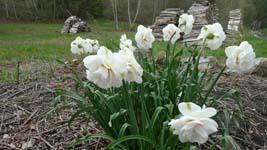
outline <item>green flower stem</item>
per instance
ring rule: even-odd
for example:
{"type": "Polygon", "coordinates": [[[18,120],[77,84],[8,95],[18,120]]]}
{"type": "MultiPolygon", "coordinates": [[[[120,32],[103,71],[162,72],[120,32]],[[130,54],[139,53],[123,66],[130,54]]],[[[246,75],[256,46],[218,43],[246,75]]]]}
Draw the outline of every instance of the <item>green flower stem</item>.
{"type": "Polygon", "coordinates": [[[135,130],[135,133],[138,134],[139,134],[139,130],[137,121],[135,113],[133,104],[132,99],[128,92],[128,87],[127,83],[123,80],[123,87],[125,98],[126,100],[127,98],[127,105],[129,112],[130,117],[130,121],[133,126],[135,130]]]}
{"type": "Polygon", "coordinates": [[[150,50],[152,59],[153,67],[153,73],[156,74],[156,67],[155,58],[153,53],[153,49],[152,48],[148,49],[150,50]]]}

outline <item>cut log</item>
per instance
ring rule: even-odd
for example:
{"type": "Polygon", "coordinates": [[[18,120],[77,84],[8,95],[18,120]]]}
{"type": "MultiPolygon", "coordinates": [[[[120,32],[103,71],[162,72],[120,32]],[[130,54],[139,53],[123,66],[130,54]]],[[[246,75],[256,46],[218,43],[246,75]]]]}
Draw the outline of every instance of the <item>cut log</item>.
{"type": "Polygon", "coordinates": [[[150,26],[153,31],[153,33],[156,38],[157,39],[161,40],[163,36],[162,31],[162,30],[166,25],[171,24],[176,24],[177,26],[179,17],[183,12],[184,11],[179,8],[167,8],[167,9],[160,12],[159,16],[156,17],[154,24],[150,26]]]}

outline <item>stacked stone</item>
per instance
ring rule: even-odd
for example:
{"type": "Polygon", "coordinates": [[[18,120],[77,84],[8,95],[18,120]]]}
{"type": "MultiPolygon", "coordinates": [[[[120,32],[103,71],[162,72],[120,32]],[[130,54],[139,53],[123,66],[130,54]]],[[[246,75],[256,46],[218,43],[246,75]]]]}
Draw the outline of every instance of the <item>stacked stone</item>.
{"type": "Polygon", "coordinates": [[[73,33],[86,32],[90,32],[90,28],[87,26],[86,22],[82,21],[82,19],[77,17],[78,16],[69,16],[71,17],[67,18],[65,22],[62,30],[61,33],[73,33]]]}
{"type": "Polygon", "coordinates": [[[162,30],[166,25],[170,24],[174,24],[178,25],[178,21],[179,17],[183,12],[184,11],[179,8],[169,8],[165,10],[159,13],[161,14],[157,17],[156,16],[155,22],[151,27],[153,34],[157,40],[162,40],[163,36],[162,30]]]}
{"type": "Polygon", "coordinates": [[[218,18],[218,10],[215,3],[215,0],[195,0],[195,1],[189,9],[187,13],[193,15],[195,20],[192,31],[189,35],[184,36],[184,41],[186,42],[191,41],[195,41],[195,40],[198,36],[201,30],[201,29],[204,25],[211,24],[217,22],[218,18]]]}
{"type": "Polygon", "coordinates": [[[229,13],[229,20],[226,32],[227,36],[227,38],[225,42],[227,44],[233,43],[235,42],[235,38],[237,38],[237,36],[242,36],[242,29],[243,25],[241,9],[234,9],[236,10],[231,10],[229,13]]]}

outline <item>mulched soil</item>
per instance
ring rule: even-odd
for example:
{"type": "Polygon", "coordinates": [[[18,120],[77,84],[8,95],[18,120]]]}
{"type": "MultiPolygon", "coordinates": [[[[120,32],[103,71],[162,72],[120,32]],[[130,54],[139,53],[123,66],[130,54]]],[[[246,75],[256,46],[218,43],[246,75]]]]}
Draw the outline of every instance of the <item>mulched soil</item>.
{"type": "MultiPolygon", "coordinates": [[[[241,150],[259,150],[257,149],[266,150],[267,148],[267,78],[254,75],[245,75],[247,76],[227,77],[223,77],[217,84],[216,91],[226,91],[232,89],[239,91],[243,100],[245,109],[245,113],[247,120],[240,121],[240,130],[232,126],[231,136],[239,143],[241,150]]],[[[232,101],[224,103],[225,107],[230,108],[234,110],[238,108],[232,101]]]]}
{"type": "MultiPolygon", "coordinates": [[[[48,149],[59,150],[68,149],[67,145],[73,140],[78,137],[82,137],[89,133],[98,133],[102,131],[96,122],[92,120],[88,120],[86,116],[81,116],[75,120],[73,124],[68,128],[68,121],[72,113],[74,113],[75,108],[66,109],[57,113],[47,114],[55,107],[53,102],[55,97],[54,89],[62,86],[71,88],[73,84],[71,81],[67,80],[62,83],[60,79],[70,76],[70,73],[63,68],[57,68],[55,73],[48,77],[43,77],[38,74],[33,76],[39,76],[38,81],[28,79],[18,84],[16,83],[0,83],[0,150],[17,149],[48,150],[48,149]]],[[[89,149],[96,150],[107,144],[104,140],[96,138],[87,143],[76,146],[71,148],[79,150],[89,149]]]]}
{"type": "MultiPolygon", "coordinates": [[[[75,108],[70,108],[62,111],[57,114],[46,115],[48,112],[54,108],[53,103],[55,96],[54,89],[58,87],[72,88],[73,82],[67,80],[62,83],[60,79],[70,76],[70,72],[66,71],[63,67],[58,67],[54,73],[45,77],[37,73],[33,76],[35,80],[31,80],[32,77],[18,84],[16,83],[0,83],[0,150],[5,149],[19,149],[26,148],[34,150],[39,149],[67,149],[67,145],[75,138],[84,136],[88,133],[99,133],[101,130],[97,123],[92,120],[88,120],[86,116],[81,116],[73,122],[70,128],[68,126],[68,121],[75,108]]],[[[224,91],[231,89],[239,90],[244,101],[245,112],[251,123],[246,121],[240,122],[241,129],[234,128],[231,132],[233,137],[239,144],[242,150],[246,150],[267,149],[267,78],[265,78],[253,75],[246,75],[248,76],[233,77],[225,76],[221,78],[216,87],[214,93],[224,91]]],[[[91,149],[95,150],[100,149],[107,144],[107,141],[100,139],[95,139],[72,148],[77,149],[91,149]]],[[[225,106],[233,109],[233,110],[237,108],[233,103],[229,102],[230,103],[224,103],[225,106]]],[[[77,67],[81,69],[81,66],[77,67]]]]}

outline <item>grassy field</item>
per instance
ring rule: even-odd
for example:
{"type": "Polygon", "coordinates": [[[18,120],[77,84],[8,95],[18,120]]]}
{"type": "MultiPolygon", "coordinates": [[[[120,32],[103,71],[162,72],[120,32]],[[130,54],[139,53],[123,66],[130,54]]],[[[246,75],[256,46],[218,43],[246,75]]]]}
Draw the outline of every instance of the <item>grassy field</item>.
{"type": "MultiPolygon", "coordinates": [[[[93,31],[89,33],[69,34],[61,34],[60,31],[63,25],[62,23],[45,24],[41,23],[8,23],[0,25],[0,80],[1,78],[1,74],[6,76],[4,78],[9,76],[7,72],[13,69],[17,61],[27,62],[38,61],[43,61],[48,62],[52,61],[56,59],[62,59],[69,60],[78,57],[71,54],[70,49],[70,42],[78,36],[84,37],[85,38],[98,39],[101,45],[107,46],[109,48],[116,50],[117,49],[115,45],[119,43],[119,39],[122,33],[126,33],[129,38],[133,39],[135,32],[129,32],[127,29],[127,23],[120,23],[121,31],[115,31],[114,28],[115,27],[114,22],[107,20],[96,20],[87,22],[93,31]]],[[[267,39],[258,39],[253,37],[246,33],[244,40],[248,40],[253,46],[255,50],[257,57],[267,57],[267,39]]],[[[207,51],[206,55],[211,55],[221,57],[225,56],[223,48],[216,51],[207,51]]],[[[155,51],[163,50],[166,48],[162,42],[155,42],[154,47],[155,51]]]]}
{"type": "MultiPolygon", "coordinates": [[[[0,63],[7,61],[25,60],[34,59],[48,60],[56,58],[70,58],[74,56],[70,52],[70,42],[78,36],[90,38],[95,39],[99,39],[101,45],[106,45],[110,47],[114,41],[115,42],[118,43],[121,34],[126,31],[114,31],[114,27],[113,22],[102,20],[89,23],[93,31],[89,33],[69,34],[61,34],[60,31],[63,25],[61,24],[26,24],[28,23],[21,24],[15,23],[9,24],[5,24],[1,25],[0,32],[0,63]]],[[[126,34],[131,36],[134,34],[126,32],[126,34]]]]}

